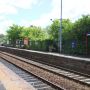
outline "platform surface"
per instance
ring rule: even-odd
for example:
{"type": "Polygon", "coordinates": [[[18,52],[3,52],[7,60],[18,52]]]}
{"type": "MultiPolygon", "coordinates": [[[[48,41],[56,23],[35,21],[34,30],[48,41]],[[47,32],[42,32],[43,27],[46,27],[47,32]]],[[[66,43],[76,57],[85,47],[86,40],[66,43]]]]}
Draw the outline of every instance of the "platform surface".
{"type": "Polygon", "coordinates": [[[6,90],[2,83],[1,82],[0,80],[0,90],[6,90]]]}
{"type": "Polygon", "coordinates": [[[24,80],[17,75],[3,64],[0,62],[0,90],[35,90],[35,88],[24,80]]]}

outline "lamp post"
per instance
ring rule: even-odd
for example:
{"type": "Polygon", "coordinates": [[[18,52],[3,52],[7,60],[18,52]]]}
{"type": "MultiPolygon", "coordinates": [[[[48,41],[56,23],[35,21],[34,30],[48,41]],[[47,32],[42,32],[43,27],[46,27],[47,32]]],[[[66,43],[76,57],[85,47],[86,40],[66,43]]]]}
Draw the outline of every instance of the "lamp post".
{"type": "MultiPolygon", "coordinates": [[[[62,51],[62,0],[61,0],[61,4],[60,7],[61,5],[60,11],[61,9],[60,14],[60,20],[59,18],[60,22],[60,26],[59,35],[58,33],[59,37],[59,42],[58,40],[59,45],[58,43],[59,49],[60,54],[62,51]]],[[[54,21],[52,19],[49,20],[54,21]]]]}
{"type": "Polygon", "coordinates": [[[62,51],[62,0],[61,1],[61,9],[60,20],[60,24],[59,37],[59,44],[60,54],[62,51]]]}

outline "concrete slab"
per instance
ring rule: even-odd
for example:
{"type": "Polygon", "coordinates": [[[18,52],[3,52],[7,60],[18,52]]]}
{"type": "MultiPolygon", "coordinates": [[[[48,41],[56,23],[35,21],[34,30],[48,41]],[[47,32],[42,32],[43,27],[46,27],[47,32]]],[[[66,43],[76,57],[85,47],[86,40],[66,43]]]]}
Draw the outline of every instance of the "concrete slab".
{"type": "Polygon", "coordinates": [[[17,75],[3,64],[0,62],[0,82],[1,80],[0,86],[0,90],[35,90],[35,88],[24,80],[17,75]]]}
{"type": "Polygon", "coordinates": [[[6,90],[2,83],[1,82],[0,80],[0,90],[6,90]]]}

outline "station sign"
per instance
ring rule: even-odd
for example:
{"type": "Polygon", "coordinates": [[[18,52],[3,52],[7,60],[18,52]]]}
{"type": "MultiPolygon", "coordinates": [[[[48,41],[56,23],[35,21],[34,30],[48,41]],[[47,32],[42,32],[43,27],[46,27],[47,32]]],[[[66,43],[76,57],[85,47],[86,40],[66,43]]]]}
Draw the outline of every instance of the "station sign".
{"type": "Polygon", "coordinates": [[[24,45],[28,45],[29,43],[29,39],[28,38],[24,38],[24,45]]]}
{"type": "Polygon", "coordinates": [[[85,34],[88,36],[90,36],[90,33],[85,34]]]}
{"type": "Polygon", "coordinates": [[[76,41],[72,41],[71,45],[72,43],[72,48],[75,48],[77,45],[76,41]]]}

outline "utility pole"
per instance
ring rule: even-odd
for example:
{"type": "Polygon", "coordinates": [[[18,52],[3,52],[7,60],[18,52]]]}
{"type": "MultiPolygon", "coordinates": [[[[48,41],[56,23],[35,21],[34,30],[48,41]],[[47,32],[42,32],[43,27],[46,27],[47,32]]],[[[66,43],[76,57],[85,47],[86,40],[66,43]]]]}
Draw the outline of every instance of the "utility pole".
{"type": "Polygon", "coordinates": [[[60,53],[62,52],[62,0],[61,1],[61,9],[60,13],[61,11],[60,16],[60,24],[59,37],[59,43],[60,47],[59,45],[60,53]]]}

